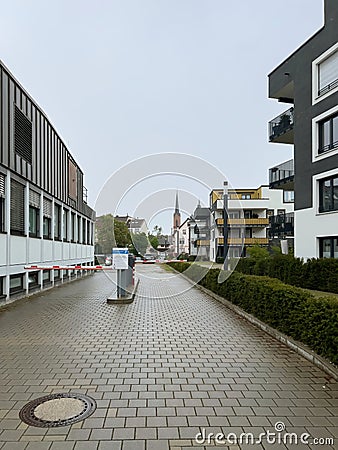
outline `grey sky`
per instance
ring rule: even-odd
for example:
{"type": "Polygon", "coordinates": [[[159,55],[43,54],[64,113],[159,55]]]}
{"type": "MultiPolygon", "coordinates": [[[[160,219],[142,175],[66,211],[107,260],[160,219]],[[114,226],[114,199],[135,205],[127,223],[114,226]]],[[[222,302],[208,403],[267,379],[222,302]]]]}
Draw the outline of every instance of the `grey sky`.
{"type": "Polygon", "coordinates": [[[45,111],[85,173],[85,183],[89,190],[89,200],[92,205],[105,180],[122,165],[142,155],[160,152],[185,152],[204,158],[227,175],[235,187],[254,187],[267,182],[267,169],[271,166],[292,156],[290,145],[267,144],[267,122],[289,106],[267,99],[267,74],[311,35],[323,25],[323,0],[285,0],[281,2],[242,0],[161,0],[79,1],[12,0],[1,2],[0,27],[0,57],[16,77],[45,111]]]}

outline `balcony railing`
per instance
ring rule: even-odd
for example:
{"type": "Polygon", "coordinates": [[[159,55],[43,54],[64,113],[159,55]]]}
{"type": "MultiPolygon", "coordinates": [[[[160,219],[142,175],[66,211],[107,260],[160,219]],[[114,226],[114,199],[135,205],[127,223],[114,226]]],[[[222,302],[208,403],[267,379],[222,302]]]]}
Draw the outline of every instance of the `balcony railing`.
{"type": "Polygon", "coordinates": [[[293,107],[292,107],[275,118],[269,122],[269,142],[275,142],[292,144],[293,142],[294,115],[294,111],[293,107]]]}
{"type": "Polygon", "coordinates": [[[269,169],[269,185],[270,189],[275,189],[294,190],[294,161],[295,160],[291,159],[274,167],[269,169]]]}
{"type": "MultiPolygon", "coordinates": [[[[228,244],[231,245],[243,245],[241,244],[248,245],[266,245],[269,243],[269,239],[267,238],[228,238],[228,244]]],[[[224,245],[224,238],[218,238],[216,242],[220,245],[224,245]]]]}
{"type": "Polygon", "coordinates": [[[87,188],[83,186],[83,202],[86,203],[87,203],[88,199],[88,192],[87,188]]]}
{"type": "MultiPolygon", "coordinates": [[[[228,221],[228,225],[232,226],[241,225],[266,226],[270,223],[268,218],[229,218],[228,221]]],[[[219,217],[216,221],[217,225],[224,225],[224,219],[219,217]]]]}

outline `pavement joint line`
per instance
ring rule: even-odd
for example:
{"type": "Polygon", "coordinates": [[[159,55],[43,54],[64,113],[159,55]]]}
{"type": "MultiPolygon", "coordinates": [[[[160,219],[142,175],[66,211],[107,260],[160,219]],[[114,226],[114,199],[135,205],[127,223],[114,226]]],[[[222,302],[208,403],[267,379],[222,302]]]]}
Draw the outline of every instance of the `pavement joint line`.
{"type": "Polygon", "coordinates": [[[228,308],[230,309],[277,340],[287,346],[298,354],[302,356],[316,366],[324,371],[336,381],[338,381],[338,368],[336,368],[327,360],[317,354],[299,341],[296,341],[272,327],[261,321],[257,318],[240,308],[224,298],[204,287],[196,283],[182,273],[171,267],[171,269],[180,275],[194,287],[218,301],[228,308]]]}

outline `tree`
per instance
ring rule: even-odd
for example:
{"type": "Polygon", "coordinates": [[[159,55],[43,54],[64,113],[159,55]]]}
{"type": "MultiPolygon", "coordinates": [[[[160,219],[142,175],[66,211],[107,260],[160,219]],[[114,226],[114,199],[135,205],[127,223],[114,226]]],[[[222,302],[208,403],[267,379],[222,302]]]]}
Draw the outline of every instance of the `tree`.
{"type": "Polygon", "coordinates": [[[158,236],[150,235],[148,236],[149,240],[149,241],[152,247],[153,247],[156,251],[159,244],[159,240],[158,236]]]}
{"type": "Polygon", "coordinates": [[[97,243],[103,253],[111,253],[113,247],[127,247],[131,242],[130,234],[127,226],[125,223],[115,220],[112,214],[109,214],[98,217],[96,221],[97,239],[97,243]]]}
{"type": "Polygon", "coordinates": [[[136,233],[138,234],[133,234],[131,239],[132,241],[132,251],[137,257],[137,255],[141,255],[143,256],[146,252],[147,248],[149,244],[148,239],[145,233],[136,233]]]}

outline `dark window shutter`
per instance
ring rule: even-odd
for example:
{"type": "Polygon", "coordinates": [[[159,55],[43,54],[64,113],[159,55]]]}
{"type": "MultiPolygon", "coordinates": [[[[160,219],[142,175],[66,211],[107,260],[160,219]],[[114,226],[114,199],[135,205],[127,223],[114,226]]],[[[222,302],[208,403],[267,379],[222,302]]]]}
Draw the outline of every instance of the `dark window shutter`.
{"type": "Polygon", "coordinates": [[[32,164],[32,123],[20,110],[16,105],[15,107],[14,116],[15,120],[14,133],[14,144],[15,152],[24,159],[30,164],[32,164]]]}
{"type": "Polygon", "coordinates": [[[25,204],[24,199],[25,187],[21,184],[14,180],[11,180],[11,187],[10,210],[10,224],[11,232],[22,234],[24,234],[25,228],[25,215],[24,217],[25,204]]]}

